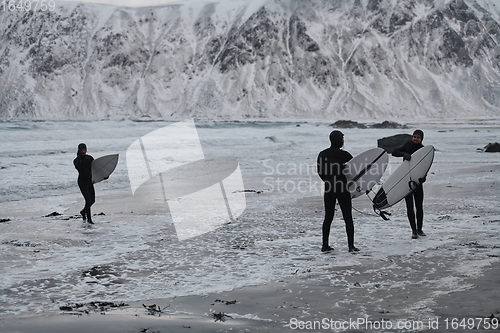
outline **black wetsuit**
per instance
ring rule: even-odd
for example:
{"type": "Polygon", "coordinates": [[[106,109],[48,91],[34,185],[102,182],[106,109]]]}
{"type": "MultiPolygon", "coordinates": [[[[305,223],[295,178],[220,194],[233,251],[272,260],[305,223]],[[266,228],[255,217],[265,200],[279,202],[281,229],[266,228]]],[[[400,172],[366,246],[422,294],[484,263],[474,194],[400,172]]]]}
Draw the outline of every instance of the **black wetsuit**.
{"type": "Polygon", "coordinates": [[[79,155],[73,161],[75,168],[79,171],[78,181],[78,185],[85,200],[85,207],[81,212],[84,219],[86,218],[89,223],[92,223],[91,212],[91,207],[95,202],[95,192],[92,180],[91,164],[94,159],[91,155],[79,155]]]}
{"type": "MultiPolygon", "coordinates": [[[[407,214],[413,233],[422,232],[424,212],[423,211],[423,204],[424,196],[423,185],[421,184],[417,186],[415,190],[405,197],[405,199],[407,210],[407,214]],[[416,209],[416,213],[415,215],[414,204],[416,209]]],[[[404,157],[405,153],[411,155],[419,149],[423,147],[422,143],[416,144],[410,141],[398,148],[393,151],[392,155],[396,157],[404,157]]]]}
{"type": "Polygon", "coordinates": [[[340,143],[334,144],[333,142],[331,147],[320,152],[317,159],[318,174],[325,183],[324,201],[325,211],[325,215],[322,230],[323,249],[329,246],[329,237],[331,226],[334,216],[336,200],[340,206],[345,223],[348,242],[350,250],[354,245],[354,227],[352,215],[352,205],[351,196],[347,188],[347,180],[345,176],[342,172],[346,162],[352,159],[352,155],[349,153],[340,149],[344,143],[340,143]]]}

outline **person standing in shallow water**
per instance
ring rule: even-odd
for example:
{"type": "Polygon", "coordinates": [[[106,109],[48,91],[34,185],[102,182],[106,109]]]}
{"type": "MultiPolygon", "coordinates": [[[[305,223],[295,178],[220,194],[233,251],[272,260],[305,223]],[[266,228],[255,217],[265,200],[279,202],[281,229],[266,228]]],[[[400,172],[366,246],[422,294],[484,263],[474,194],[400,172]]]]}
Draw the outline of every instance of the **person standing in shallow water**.
{"type": "Polygon", "coordinates": [[[329,137],[331,144],[330,148],[324,150],[319,153],[317,160],[317,168],[319,177],[323,180],[325,185],[324,196],[325,215],[322,227],[322,253],[334,250],[329,245],[329,238],[331,226],[334,217],[336,201],[338,201],[340,206],[345,224],[348,242],[348,246],[349,252],[356,252],[360,250],[354,246],[354,227],[352,215],[352,201],[350,193],[347,189],[347,180],[343,172],[346,163],[354,157],[350,153],[341,149],[344,144],[344,136],[342,132],[336,130],[331,132],[329,137]]]}
{"type": "Polygon", "coordinates": [[[93,184],[92,177],[91,164],[94,159],[93,157],[87,154],[87,147],[84,143],[80,143],[78,147],[77,157],[74,159],[73,163],[75,167],[79,172],[78,181],[78,185],[85,200],[85,204],[84,208],[80,212],[84,221],[86,220],[89,223],[93,224],[92,220],[91,211],[91,207],[95,202],[95,192],[93,184]]]}
{"type": "MultiPolygon", "coordinates": [[[[426,177],[424,177],[419,179],[419,185],[409,194],[405,198],[407,210],[407,215],[412,231],[412,238],[415,239],[421,236],[426,236],[422,229],[423,225],[423,219],[424,215],[423,206],[424,193],[422,184],[426,181],[426,177]],[[416,209],[416,213],[415,214],[414,205],[416,209]]],[[[392,155],[396,157],[403,157],[403,160],[411,160],[411,155],[419,149],[423,147],[422,143],[424,136],[423,131],[418,129],[413,132],[412,140],[397,148],[393,151],[392,155]]]]}

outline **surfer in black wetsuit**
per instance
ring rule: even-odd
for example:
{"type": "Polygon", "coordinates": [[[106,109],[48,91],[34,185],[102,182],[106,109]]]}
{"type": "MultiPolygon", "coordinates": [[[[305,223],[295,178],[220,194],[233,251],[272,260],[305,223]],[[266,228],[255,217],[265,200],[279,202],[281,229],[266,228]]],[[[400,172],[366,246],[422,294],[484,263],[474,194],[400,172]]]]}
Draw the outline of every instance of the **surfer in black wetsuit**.
{"type": "MultiPolygon", "coordinates": [[[[423,184],[427,178],[425,177],[419,179],[420,184],[416,187],[414,191],[407,195],[405,199],[407,210],[407,214],[412,230],[412,238],[415,239],[419,236],[427,236],[422,230],[424,213],[423,210],[423,201],[424,197],[423,184]],[[416,215],[414,209],[414,205],[416,209],[416,215]]],[[[424,136],[423,130],[415,130],[411,140],[393,151],[392,155],[396,157],[403,157],[403,160],[411,160],[411,155],[419,149],[423,147],[422,143],[424,136]]]]}
{"type": "Polygon", "coordinates": [[[352,207],[351,196],[347,188],[347,180],[342,171],[344,169],[345,163],[352,159],[352,155],[348,152],[341,149],[344,144],[344,136],[342,132],[336,130],[330,133],[330,140],[331,144],[330,148],[324,150],[319,153],[317,160],[317,166],[318,174],[325,184],[324,200],[325,214],[322,230],[322,252],[332,251],[334,249],[329,246],[329,237],[331,225],[334,217],[335,206],[337,200],[340,206],[345,223],[348,242],[349,252],[355,252],[360,251],[354,245],[354,227],[352,215],[352,207]]]}
{"type": "Polygon", "coordinates": [[[87,220],[87,222],[93,224],[91,214],[91,207],[95,202],[95,192],[92,180],[91,164],[94,159],[93,157],[87,154],[87,148],[85,144],[81,143],[78,147],[77,157],[73,161],[75,168],[79,171],[78,181],[78,185],[85,200],[85,207],[80,212],[84,221],[87,220]]]}

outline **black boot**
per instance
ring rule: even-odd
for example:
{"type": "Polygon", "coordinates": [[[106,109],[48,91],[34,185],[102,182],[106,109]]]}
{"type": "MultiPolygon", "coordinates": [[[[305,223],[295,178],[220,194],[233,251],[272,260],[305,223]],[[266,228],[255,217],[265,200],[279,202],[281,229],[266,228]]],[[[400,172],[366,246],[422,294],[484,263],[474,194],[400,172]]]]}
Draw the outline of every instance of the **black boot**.
{"type": "Polygon", "coordinates": [[[328,245],[323,245],[321,251],[324,252],[329,252],[334,250],[333,248],[328,245]]]}
{"type": "Polygon", "coordinates": [[[87,220],[86,219],[86,215],[84,210],[81,210],[80,213],[82,217],[83,221],[87,220]]]}
{"type": "Polygon", "coordinates": [[[91,224],[95,224],[92,221],[92,217],[90,208],[89,207],[86,211],[87,223],[91,224]]]}
{"type": "Polygon", "coordinates": [[[350,245],[349,248],[349,252],[353,253],[354,252],[359,252],[360,250],[353,245],[350,245]]]}

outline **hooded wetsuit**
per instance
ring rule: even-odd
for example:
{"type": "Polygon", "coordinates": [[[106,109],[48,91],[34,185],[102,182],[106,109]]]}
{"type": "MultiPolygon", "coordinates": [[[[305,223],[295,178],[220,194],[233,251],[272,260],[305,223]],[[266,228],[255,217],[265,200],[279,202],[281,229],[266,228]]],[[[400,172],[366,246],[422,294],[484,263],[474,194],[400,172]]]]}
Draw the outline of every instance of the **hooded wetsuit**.
{"type": "Polygon", "coordinates": [[[92,223],[91,212],[91,207],[95,202],[95,192],[92,180],[91,162],[95,159],[89,155],[81,155],[79,152],[78,155],[73,161],[75,168],[79,171],[78,181],[78,185],[85,200],[85,206],[81,213],[84,219],[87,218],[88,223],[92,223]]]}
{"type": "Polygon", "coordinates": [[[345,166],[345,163],[352,159],[352,155],[348,152],[341,149],[343,145],[343,134],[339,131],[333,131],[330,135],[331,147],[320,152],[317,159],[317,168],[319,177],[325,182],[324,202],[325,210],[325,215],[322,230],[322,234],[323,248],[328,248],[329,244],[329,237],[331,226],[334,216],[336,200],[340,206],[345,223],[348,243],[350,249],[354,247],[354,228],[352,216],[352,205],[350,192],[347,189],[347,180],[345,176],[342,172],[345,166]]]}
{"type": "MultiPolygon", "coordinates": [[[[424,214],[423,209],[424,192],[422,183],[416,187],[416,189],[406,196],[405,199],[407,210],[407,214],[410,225],[414,234],[417,233],[422,232],[424,214]],[[414,204],[416,209],[416,214],[414,208],[414,204]]],[[[392,154],[393,156],[398,157],[405,157],[405,154],[409,154],[411,155],[418,150],[424,146],[421,143],[417,144],[411,141],[409,141],[400,147],[395,149],[392,154]]],[[[423,141],[423,132],[417,129],[414,134],[420,135],[423,141]]],[[[425,177],[423,179],[425,182],[425,177]]]]}

